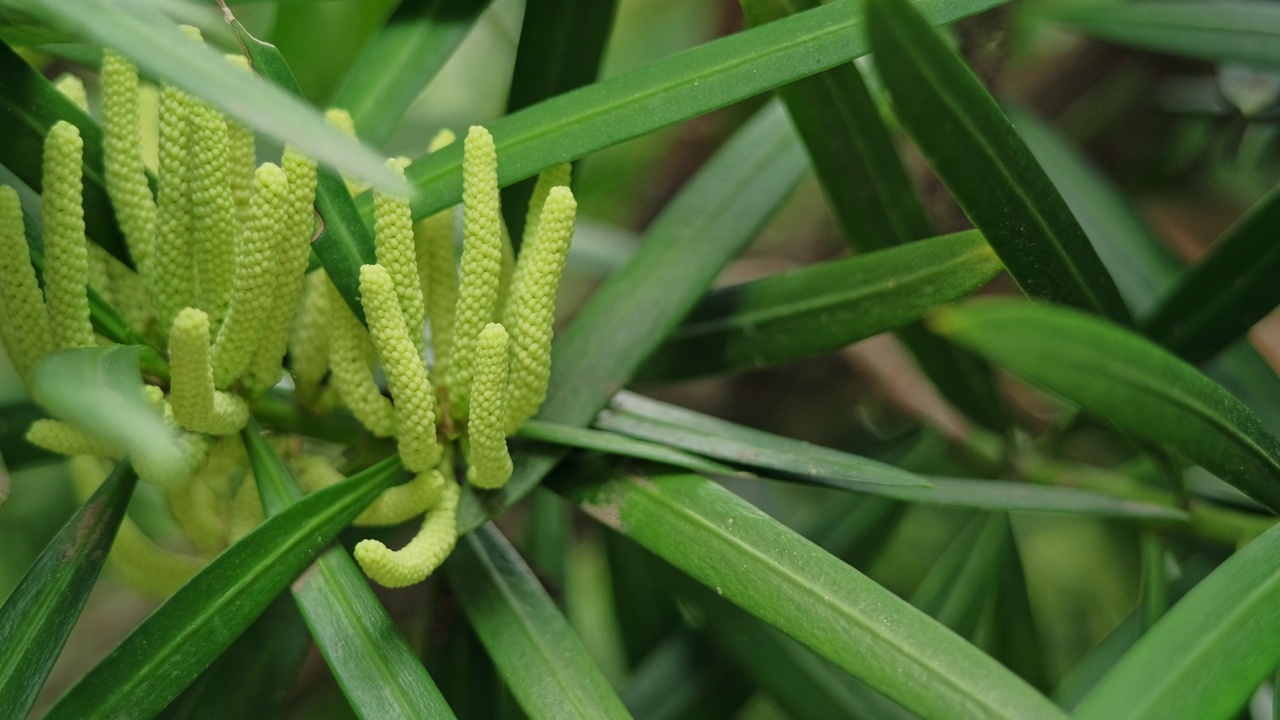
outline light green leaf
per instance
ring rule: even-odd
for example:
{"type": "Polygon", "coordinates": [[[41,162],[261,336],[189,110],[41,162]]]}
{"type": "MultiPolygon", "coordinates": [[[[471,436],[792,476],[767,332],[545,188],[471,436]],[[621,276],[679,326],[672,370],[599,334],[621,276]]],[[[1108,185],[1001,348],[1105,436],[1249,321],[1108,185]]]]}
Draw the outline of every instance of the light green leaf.
{"type": "Polygon", "coordinates": [[[968,231],[802,268],[713,292],[700,302],[664,344],[647,360],[637,378],[643,380],[671,380],[710,374],[748,370],[831,351],[884,332],[902,328],[941,306],[974,292],[1003,268],[979,232],[968,231]]]}
{"type": "Polygon", "coordinates": [[[982,231],[1017,283],[1029,296],[1089,310],[1128,325],[1131,317],[1113,281],[1068,207],[988,92],[958,56],[907,0],[868,0],[867,28],[879,73],[894,104],[896,115],[976,227],[982,231]]]}
{"type": "Polygon", "coordinates": [[[0,609],[0,716],[11,718],[26,717],[89,597],[128,506],[137,478],[128,463],[122,463],[64,526],[42,553],[0,609]]]}
{"type": "Polygon", "coordinates": [[[485,525],[461,539],[445,568],[463,610],[497,668],[527,715],[535,720],[570,718],[629,718],[629,714],[560,611],[511,545],[492,525],[485,525]]]}
{"type": "MultiPolygon", "coordinates": [[[[321,652],[355,712],[362,718],[412,717],[425,713],[434,718],[450,718],[454,715],[424,667],[369,586],[350,554],[341,545],[325,551],[291,586],[292,594],[321,652]]],[[[242,432],[266,513],[275,516],[303,501],[302,490],[254,423],[242,432]]],[[[402,475],[397,456],[383,463],[392,478],[402,475]]]]}
{"type": "Polygon", "coordinates": [[[134,346],[107,346],[103,347],[70,349],[51,354],[40,363],[34,375],[34,400],[55,417],[73,423],[90,434],[118,448],[150,477],[184,477],[189,470],[187,453],[176,429],[166,422],[160,409],[151,404],[143,390],[142,373],[149,368],[165,366],[163,362],[150,348],[134,346]]]}
{"type": "Polygon", "coordinates": [[[1016,718],[1020,720],[1063,717],[1054,705],[988,656],[841,561],[828,554],[715,483],[694,475],[621,476],[597,465],[587,465],[556,476],[551,487],[577,503],[595,519],[634,540],[743,609],[772,624],[880,692],[926,718],[1016,718]]]}
{"type": "Polygon", "coordinates": [[[1084,720],[1122,717],[1137,720],[1214,720],[1234,717],[1280,662],[1280,563],[1280,527],[1273,528],[1236,553],[1196,586],[1127,653],[1083,701],[1074,717],[1084,720]]]}
{"type": "Polygon", "coordinates": [[[1089,36],[1142,48],[1216,62],[1233,62],[1265,69],[1280,69],[1280,8],[1269,2],[1234,0],[1211,2],[1191,0],[1165,2],[1145,1],[1122,3],[1068,2],[1045,3],[1037,8],[1037,13],[1089,36]]]}
{"type": "Polygon", "coordinates": [[[340,483],[305,498],[271,518],[222,553],[162,605],[78,683],[52,709],[47,718],[121,717],[149,717],[165,706],[196,678],[225,648],[229,646],[341,531],[392,481],[400,467],[394,457],[340,483]]]}
{"type": "Polygon", "coordinates": [[[1280,444],[1242,403],[1188,364],[1139,336],[1105,322],[1070,310],[1025,302],[1005,301],[973,301],[938,312],[931,323],[935,329],[1032,383],[1060,395],[1131,434],[1170,449],[1192,463],[1199,464],[1275,511],[1280,509],[1280,444]]]}
{"type": "Polygon", "coordinates": [[[226,62],[219,52],[190,41],[147,0],[5,0],[7,5],[19,7],[60,30],[120,52],[148,74],[167,81],[208,101],[224,113],[279,141],[291,143],[329,167],[371,182],[385,190],[406,193],[404,186],[385,166],[383,160],[327,124],[321,114],[300,100],[266,84],[256,82],[226,62]]]}

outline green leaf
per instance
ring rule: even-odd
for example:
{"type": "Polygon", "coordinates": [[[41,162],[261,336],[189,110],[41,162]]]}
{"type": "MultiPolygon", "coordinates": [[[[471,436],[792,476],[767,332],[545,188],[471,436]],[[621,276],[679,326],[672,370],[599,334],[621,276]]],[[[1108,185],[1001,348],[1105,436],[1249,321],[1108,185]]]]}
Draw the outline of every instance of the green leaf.
{"type": "Polygon", "coordinates": [[[183,477],[187,472],[188,459],[184,444],[175,428],[165,421],[161,411],[148,400],[143,390],[142,371],[165,363],[150,348],[134,346],[107,346],[63,350],[46,357],[35,371],[33,393],[35,401],[56,418],[74,423],[82,429],[121,450],[149,477],[183,477]]]}
{"type": "Polygon", "coordinates": [[[490,2],[486,0],[409,0],[400,4],[382,29],[368,44],[331,102],[331,106],[349,110],[359,136],[375,147],[381,146],[387,142],[413,102],[449,59],[490,2]]]}
{"type": "Polygon", "coordinates": [[[749,428],[627,392],[620,392],[612,400],[607,410],[599,415],[595,425],[604,429],[708,456],[732,463],[847,484],[878,484],[927,488],[929,484],[914,474],[881,462],[749,428]]]}
{"type": "Polygon", "coordinates": [[[1280,569],[1275,558],[1280,557],[1280,526],[1268,531],[1228,559],[1182,599],[1121,659],[1079,706],[1076,718],[1188,719],[1205,720],[1234,717],[1259,685],[1280,663],[1280,569]]]}
{"type": "MultiPolygon", "coordinates": [[[[858,251],[876,250],[929,237],[934,235],[915,189],[899,157],[893,137],[856,64],[848,63],[780,87],[777,93],[787,107],[846,241],[858,251]]],[[[1006,430],[1010,420],[1001,406],[991,371],[981,360],[950,345],[919,325],[899,329],[899,336],[943,395],[967,415],[995,429],[1006,430]]],[[[748,22],[754,26],[817,7],[820,0],[740,0],[748,22]]]]}
{"type": "Polygon", "coordinates": [[[625,718],[630,716],[566,620],[518,554],[492,525],[486,525],[462,538],[445,567],[449,580],[467,617],[512,692],[529,718],[625,718]]]}
{"type": "Polygon", "coordinates": [[[1228,62],[1275,70],[1280,67],[1280,10],[1273,3],[1242,0],[1215,2],[1186,0],[1178,2],[1141,2],[1119,3],[1069,2],[1045,3],[1037,9],[1037,14],[1065,25],[1088,36],[1152,50],[1216,62],[1228,62]]]}
{"type": "MultiPolygon", "coordinates": [[[[619,0],[534,0],[526,3],[506,110],[509,114],[592,83],[597,79],[619,0]]],[[[530,179],[504,188],[501,200],[502,210],[514,247],[518,251],[522,240],[527,207],[534,189],[534,180],[530,179]]]]}
{"type": "Polygon", "coordinates": [[[787,633],[870,686],[925,718],[1062,718],[1056,706],[989,657],[869,579],[721,487],[696,475],[619,475],[597,465],[585,465],[557,475],[551,488],[578,503],[590,516],[634,540],[728,600],[787,633]]]}
{"type": "Polygon", "coordinates": [[[911,595],[911,603],[963,637],[972,637],[984,606],[994,596],[1003,567],[1012,548],[1012,539],[1007,516],[992,513],[976,515],[937,558],[911,595]]]}
{"type": "Polygon", "coordinates": [[[718,373],[749,370],[838,349],[854,342],[913,323],[941,306],[973,293],[1003,268],[979,232],[970,231],[801,268],[713,292],[700,302],[666,342],[648,359],[637,377],[642,380],[672,380],[718,373]]]}
{"type": "Polygon", "coordinates": [[[271,518],[221,554],[161,606],[76,685],[49,712],[48,719],[152,715],[165,706],[240,635],[336,536],[386,487],[399,471],[398,459],[392,458],[342,482],[305,498],[271,518]]]}
{"type": "Polygon", "coordinates": [[[615,397],[609,409],[599,415],[595,424],[612,431],[740,465],[777,471],[780,479],[896,499],[912,503],[990,510],[1057,512],[1184,523],[1188,516],[1176,508],[1064,487],[1044,486],[1013,482],[942,477],[922,477],[881,462],[746,427],[623,391],[615,397]]]}
{"type": "Polygon", "coordinates": [[[1029,296],[1090,310],[1125,325],[1132,322],[1118,290],[1068,207],[988,92],[954,52],[906,0],[868,0],[867,27],[877,67],[899,119],[976,227],[982,231],[1019,285],[1029,296]]]}
{"type": "Polygon", "coordinates": [[[0,133],[6,140],[0,144],[0,164],[38,193],[43,187],[43,149],[46,136],[58,121],[64,120],[78,127],[84,144],[83,165],[83,202],[86,231],[91,239],[121,261],[132,266],[132,261],[118,226],[106,192],[102,148],[102,132],[97,123],[60,92],[7,45],[0,40],[0,133]]]}
{"type": "Polygon", "coordinates": [[[128,463],[122,463],[64,526],[42,553],[0,609],[0,715],[10,718],[26,717],[79,616],[99,574],[118,527],[124,516],[137,479],[128,463]]]}
{"type": "MultiPolygon", "coordinates": [[[[315,206],[321,221],[321,233],[313,242],[313,252],[324,264],[327,272],[358,318],[364,319],[363,307],[359,301],[359,267],[376,262],[372,227],[361,218],[341,173],[323,167],[318,170],[315,206]]],[[[279,49],[252,36],[237,20],[233,26],[255,69],[261,76],[300,98],[303,92],[279,49]]]]}
{"type": "MultiPolygon", "coordinates": [[[[829,5],[778,22],[727,37],[623,73],[519,111],[488,125],[497,143],[499,183],[506,186],[551,167],[698,116],[865,54],[869,49],[857,29],[862,25],[854,0],[838,0],[829,5]]],[[[417,160],[406,172],[415,189],[413,215],[417,219],[458,204],[462,195],[460,143],[417,160]]],[[[1001,4],[1006,0],[921,0],[921,6],[934,23],[947,23],[1001,4]]],[[[333,277],[352,304],[358,284],[355,267],[350,277],[333,277]]],[[[373,197],[367,192],[358,201],[364,217],[371,217],[373,197]]]]}
{"type": "MultiPolygon", "coordinates": [[[[452,712],[424,667],[371,589],[349,552],[339,545],[326,551],[291,586],[293,596],[324,657],[352,707],[361,718],[416,717],[425,713],[432,717],[454,717],[452,712]]],[[[268,443],[254,422],[242,432],[266,513],[277,516],[304,502],[302,489],[268,443]]],[[[392,478],[402,474],[397,456],[383,463],[392,478]]]]}
{"type": "Polygon", "coordinates": [[[1212,357],[1239,338],[1280,303],[1280,287],[1273,280],[1280,268],[1280,251],[1274,241],[1274,231],[1280,221],[1280,188],[1275,188],[1214,243],[1210,253],[1182,276],[1141,325],[1144,334],[1190,362],[1199,363],[1212,357]]]}
{"type": "Polygon", "coordinates": [[[325,122],[322,115],[302,101],[266,84],[256,82],[227,63],[218,51],[192,42],[158,11],[155,5],[145,0],[5,0],[32,13],[54,27],[82,39],[114,49],[133,61],[143,72],[169,82],[204,99],[224,113],[281,142],[289,142],[331,168],[371,182],[383,189],[405,193],[404,185],[385,167],[384,160],[367,148],[362,147],[325,122]]]}
{"type": "Polygon", "coordinates": [[[534,420],[526,423],[518,433],[520,437],[567,447],[594,450],[600,452],[652,461],[696,472],[715,474],[736,475],[742,474],[735,469],[671,447],[667,445],[648,442],[609,432],[534,420]]]}
{"type": "Polygon", "coordinates": [[[939,332],[976,351],[1033,384],[1060,395],[1131,434],[1170,449],[1195,464],[1199,464],[1273,510],[1280,509],[1280,444],[1242,403],[1192,367],[1147,340],[1125,330],[1074,311],[1019,301],[973,301],[938,312],[931,323],[939,332]]]}
{"type": "MultiPolygon", "coordinates": [[[[552,375],[546,401],[538,416],[543,421],[586,427],[613,394],[630,380],[643,360],[694,305],[727,262],[738,254],[797,185],[806,170],[803,154],[780,107],[772,105],[761,111],[726,144],[679,193],[646,233],[639,252],[601,287],[553,349],[552,375]]],[[[463,493],[459,514],[460,531],[471,530],[527,494],[564,455],[565,449],[528,448],[517,454],[515,475],[502,490],[482,493],[468,488],[463,493]]]]}

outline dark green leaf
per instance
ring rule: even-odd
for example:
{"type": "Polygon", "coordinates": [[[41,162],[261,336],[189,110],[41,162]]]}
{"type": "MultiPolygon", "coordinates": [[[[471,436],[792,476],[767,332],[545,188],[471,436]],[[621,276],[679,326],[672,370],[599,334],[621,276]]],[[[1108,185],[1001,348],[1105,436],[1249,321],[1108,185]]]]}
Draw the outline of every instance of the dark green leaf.
{"type": "Polygon", "coordinates": [[[964,637],[972,637],[984,606],[994,596],[1000,574],[1011,550],[1012,542],[1007,516],[992,513],[975,516],[937,558],[910,597],[912,604],[964,637]]]}
{"type": "Polygon", "coordinates": [[[740,474],[737,470],[696,455],[675,449],[667,445],[649,442],[614,433],[535,420],[527,423],[519,432],[520,437],[562,446],[586,449],[628,457],[643,459],[697,472],[715,474],[740,474]]]}
{"type": "Polygon", "coordinates": [[[1273,281],[1280,269],[1280,250],[1275,242],[1275,230],[1280,224],[1280,188],[1276,188],[1257,203],[1249,212],[1218,239],[1209,254],[1183,275],[1141,325],[1144,334],[1190,362],[1199,363],[1212,357],[1242,336],[1280,302],[1280,284],[1273,281]]]}
{"type": "MultiPolygon", "coordinates": [[[[601,287],[553,349],[552,375],[547,400],[538,416],[541,420],[585,427],[616,391],[629,381],[642,362],[698,300],[722,268],[748,244],[758,230],[788,196],[805,172],[804,156],[780,107],[770,105],[735,135],[682,190],[650,228],[636,256],[601,287]]],[[[460,531],[473,529],[530,491],[566,452],[561,449],[521,449],[512,480],[501,491],[480,493],[464,490],[459,516],[460,531]]]]}
{"type": "Polygon", "coordinates": [[[641,369],[638,380],[667,380],[752,369],[838,349],[854,342],[913,323],[937,308],[972,293],[1001,271],[1001,264],[979,232],[969,231],[785,272],[711,293],[694,310],[641,369]]]}
{"type": "Polygon", "coordinates": [[[49,718],[150,716],[165,706],[241,634],[298,575],[399,473],[399,458],[391,458],[343,482],[304,498],[271,518],[221,554],[160,607],[78,683],[50,710],[49,718]]]}
{"type": "Polygon", "coordinates": [[[1122,3],[1063,2],[1045,3],[1038,13],[1089,36],[1157,51],[1217,62],[1232,62],[1267,69],[1280,69],[1280,8],[1269,2],[1230,0],[1226,2],[1190,1],[1174,2],[1134,2],[1122,3]]]}
{"type": "Polygon", "coordinates": [[[451,583],[470,622],[506,682],[530,718],[629,718],[622,704],[559,610],[510,544],[492,525],[486,525],[462,538],[445,567],[451,583]]]}
{"type": "Polygon", "coordinates": [[[646,477],[611,474],[606,466],[586,464],[556,476],[551,487],[582,506],[592,517],[633,539],[723,597],[783,631],[875,689],[926,718],[1054,718],[1063,716],[1051,703],[989,657],[836,558],[828,554],[721,487],[696,475],[663,474],[646,477]]]}
{"type": "Polygon", "coordinates": [[[400,4],[379,33],[368,44],[331,102],[332,106],[350,111],[358,136],[375,146],[382,146],[390,137],[413,102],[449,59],[488,5],[490,0],[409,0],[400,4]]]}
{"type": "Polygon", "coordinates": [[[982,231],[1022,289],[1032,297],[1090,310],[1127,325],[1131,317],[1110,276],[1060,195],[990,95],[964,63],[906,0],[870,0],[868,4],[868,30],[877,68],[892,99],[897,116],[978,229],[982,231]]]}
{"type": "Polygon", "coordinates": [[[1280,572],[1275,559],[1280,555],[1280,527],[1275,527],[1236,553],[1193,589],[1131,649],[1082,702],[1075,718],[1149,718],[1161,720],[1231,718],[1242,708],[1260,684],[1280,665],[1280,572]]]}
{"type": "Polygon", "coordinates": [[[92,240],[126,264],[133,263],[119,230],[106,192],[102,150],[102,133],[98,124],[4,43],[0,41],[0,133],[6,140],[0,144],[0,163],[35,191],[42,189],[44,141],[50,130],[58,121],[64,120],[78,127],[84,144],[83,167],[83,201],[86,231],[92,240]]]}
{"type": "Polygon", "coordinates": [[[118,527],[124,516],[137,479],[128,463],[122,463],[68,522],[39,557],[0,610],[0,716],[11,718],[26,717],[74,625],[95,583],[118,527]]]}
{"type": "Polygon", "coordinates": [[[289,142],[333,168],[371,182],[389,190],[404,191],[404,185],[385,166],[383,160],[367,148],[362,147],[325,122],[323,115],[300,100],[266,84],[256,83],[224,61],[219,51],[192,42],[158,11],[155,5],[145,0],[15,0],[21,6],[54,27],[88,41],[119,51],[145,72],[201,97],[228,115],[281,142],[289,142]]]}
{"type": "MultiPolygon", "coordinates": [[[[780,87],[777,92],[788,109],[847,243],[859,251],[875,250],[928,237],[934,234],[877,103],[869,91],[860,70],[851,62],[780,87]]],[[[1000,431],[1008,427],[1008,418],[1000,404],[990,369],[981,360],[948,344],[919,325],[900,329],[899,336],[943,395],[968,416],[1000,431]]],[[[740,0],[749,23],[755,26],[819,6],[819,0],[740,0]]]]}
{"type": "Polygon", "coordinates": [[[735,717],[756,690],[755,685],[738,670],[724,652],[702,637],[688,632],[678,632],[671,635],[639,664],[632,673],[623,692],[624,703],[635,717],[647,720],[703,720],[707,718],[735,717]]]}
{"type": "Polygon", "coordinates": [[[1162,445],[1219,476],[1272,509],[1280,509],[1280,444],[1242,403],[1193,368],[1152,343],[1128,331],[1074,311],[1020,301],[974,301],[940,311],[931,323],[939,332],[976,351],[1036,385],[1056,393],[1138,437],[1162,445]]]}
{"type": "MultiPolygon", "coordinates": [[[[506,110],[509,114],[592,83],[596,80],[612,26],[618,0],[532,0],[526,3],[506,110]]],[[[531,179],[505,188],[502,195],[502,210],[515,250],[519,249],[523,233],[527,206],[532,195],[534,183],[531,179]]]]}
{"type": "Polygon", "coordinates": [[[107,346],[64,350],[46,357],[37,368],[34,377],[34,399],[54,417],[74,423],[82,429],[121,450],[149,477],[182,477],[186,472],[187,454],[175,428],[166,422],[160,410],[149,401],[143,390],[142,373],[146,368],[164,364],[150,348],[134,346],[107,346]]]}
{"type": "MultiPolygon", "coordinates": [[[[341,546],[328,549],[291,586],[296,602],[320,650],[351,705],[361,718],[413,717],[425,713],[436,719],[454,716],[425,669],[370,588],[350,554],[341,546]]],[[[301,488],[254,424],[243,433],[265,510],[271,515],[283,514],[304,501],[301,488]]],[[[392,477],[400,475],[398,458],[384,464],[392,477]]]]}

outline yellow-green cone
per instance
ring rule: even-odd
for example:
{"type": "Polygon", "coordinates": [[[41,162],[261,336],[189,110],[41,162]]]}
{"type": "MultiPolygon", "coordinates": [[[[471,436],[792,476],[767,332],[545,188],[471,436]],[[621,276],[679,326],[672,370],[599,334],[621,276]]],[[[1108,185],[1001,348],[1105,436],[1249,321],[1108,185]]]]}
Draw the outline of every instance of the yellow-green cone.
{"type": "Polygon", "coordinates": [[[124,455],[113,446],[86,433],[75,425],[62,421],[47,419],[39,419],[34,422],[26,434],[27,440],[37,446],[56,453],[73,456],[84,455],[103,457],[118,460],[124,455]]]}
{"type": "MultiPolygon", "coordinates": [[[[454,230],[455,210],[451,208],[423,219],[414,225],[414,239],[418,273],[422,289],[426,314],[431,330],[431,343],[435,363],[436,383],[444,380],[454,332],[454,315],[458,297],[457,259],[454,244],[454,230]]],[[[455,142],[455,135],[447,129],[439,132],[431,142],[428,152],[434,152],[455,142]]]]}
{"type": "Polygon", "coordinates": [[[343,402],[358,420],[375,436],[388,437],[395,434],[396,425],[395,412],[390,400],[383,396],[375,380],[372,369],[373,349],[369,334],[330,282],[327,287],[331,295],[329,302],[333,310],[333,322],[330,344],[331,381],[343,402]]]}
{"type": "Polygon", "coordinates": [[[448,387],[455,417],[464,417],[471,386],[475,349],[480,333],[486,325],[495,319],[502,262],[502,235],[497,178],[497,159],[493,139],[486,129],[477,126],[471,128],[464,145],[463,176],[464,239],[460,270],[459,298],[455,314],[453,343],[447,363],[448,387]]]}
{"type": "Polygon", "coordinates": [[[139,272],[143,272],[148,262],[156,231],[156,205],[149,186],[140,149],[141,139],[139,112],[139,81],[136,67],[114,51],[104,50],[100,79],[102,91],[101,102],[105,180],[117,220],[139,272]]]}
{"type": "Polygon", "coordinates": [[[550,189],[540,217],[537,236],[522,249],[520,264],[511,291],[512,295],[504,320],[511,333],[511,359],[509,373],[506,431],[513,433],[537,412],[544,400],[550,375],[555,299],[572,235],[576,211],[576,201],[567,186],[550,189]]]}
{"type": "Polygon", "coordinates": [[[213,350],[214,381],[218,388],[226,388],[243,374],[258,347],[272,306],[277,258],[277,244],[286,231],[286,204],[288,185],[284,172],[268,162],[255,173],[255,191],[251,206],[250,218],[240,242],[231,302],[227,316],[219,331],[213,350]]]}
{"type": "MultiPolygon", "coordinates": [[[[229,155],[228,159],[229,181],[238,216],[237,228],[242,228],[248,219],[253,187],[254,172],[257,164],[254,132],[241,123],[228,118],[227,123],[229,155]]],[[[246,72],[251,72],[248,61],[242,54],[228,54],[227,58],[230,63],[246,72]]]]}
{"type": "Polygon", "coordinates": [[[54,349],[45,305],[31,262],[24,230],[22,211],[17,193],[9,186],[0,186],[0,279],[0,337],[11,360],[27,388],[31,389],[32,374],[37,364],[54,349]]]}
{"type": "Polygon", "coordinates": [[[501,324],[489,323],[481,333],[476,352],[474,382],[467,429],[470,454],[469,458],[468,479],[475,486],[485,489],[496,489],[506,484],[512,473],[512,461],[506,444],[505,421],[506,416],[508,360],[508,334],[501,324]]]}
{"type": "Polygon", "coordinates": [[[174,322],[169,337],[170,348],[171,386],[169,398],[175,420],[186,429],[207,434],[224,435],[237,432],[244,427],[248,418],[248,407],[241,397],[215,390],[210,357],[210,321],[206,313],[196,308],[186,308],[180,312],[174,322]]]}
{"type": "Polygon", "coordinates": [[[196,305],[196,276],[194,247],[191,241],[192,213],[189,183],[189,118],[193,101],[187,94],[173,86],[165,86],[161,92],[159,116],[160,120],[158,191],[155,238],[147,261],[143,266],[143,279],[147,282],[161,332],[167,331],[179,310],[196,305]]]}
{"type": "Polygon", "coordinates": [[[330,302],[331,294],[327,286],[332,283],[323,269],[318,269],[307,276],[298,313],[294,321],[289,340],[290,369],[298,396],[306,406],[314,408],[319,399],[321,382],[329,369],[330,338],[334,312],[330,302]]]}
{"type": "Polygon", "coordinates": [[[239,224],[230,178],[228,129],[226,119],[209,105],[198,101],[192,103],[189,120],[191,129],[188,179],[191,207],[191,241],[195,249],[196,269],[199,286],[199,307],[208,313],[214,326],[218,326],[226,316],[234,281],[239,224]]]}
{"type": "MultiPolygon", "coordinates": [[[[379,192],[374,193],[374,232],[377,263],[389,272],[405,325],[420,357],[424,349],[425,309],[421,283],[418,272],[412,219],[408,199],[379,192]]],[[[402,178],[404,165],[397,160],[389,160],[386,166],[402,178]]]]}
{"type": "Polygon", "coordinates": [[[77,127],[61,120],[51,130],[45,145],[42,203],[44,223],[45,265],[45,302],[49,318],[51,338],[56,349],[95,346],[86,290],[88,275],[88,259],[82,201],[82,173],[83,142],[77,127]]]}
{"type": "Polygon", "coordinates": [[[398,431],[398,447],[405,467],[414,472],[424,472],[434,467],[440,457],[441,449],[436,437],[435,392],[422,359],[411,339],[398,303],[393,280],[388,270],[380,265],[366,265],[361,268],[360,279],[362,299],[370,334],[380,357],[393,399],[398,431]]]}
{"type": "Polygon", "coordinates": [[[439,502],[428,512],[418,533],[405,547],[398,551],[393,551],[377,540],[364,540],[357,544],[354,555],[364,572],[377,583],[390,588],[405,587],[422,581],[434,571],[450,554],[457,540],[457,509],[460,492],[459,486],[452,482],[446,482],[439,502]]]}
{"type": "Polygon", "coordinates": [[[89,111],[87,93],[82,80],[78,76],[67,73],[60,76],[55,84],[56,89],[70,100],[81,110],[87,113],[89,111]]]}

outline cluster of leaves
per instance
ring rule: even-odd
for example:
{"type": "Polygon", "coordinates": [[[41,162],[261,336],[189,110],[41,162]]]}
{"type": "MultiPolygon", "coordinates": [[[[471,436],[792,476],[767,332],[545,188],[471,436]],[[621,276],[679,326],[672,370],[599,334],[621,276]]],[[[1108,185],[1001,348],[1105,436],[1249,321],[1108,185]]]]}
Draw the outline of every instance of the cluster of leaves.
{"type": "MultiPolygon", "coordinates": [[[[516,183],[560,164],[772,89],[778,94],[728,140],[652,223],[637,254],[599,289],[555,345],[547,401],[513,448],[514,474],[501,490],[465,489],[458,508],[459,548],[445,567],[449,588],[500,678],[527,717],[708,716],[761,687],[793,717],[1233,717],[1280,663],[1280,572],[1272,514],[1280,508],[1277,379],[1239,339],[1279,298],[1267,282],[1273,254],[1265,241],[1277,195],[1268,195],[1198,266],[1180,272],[1115,194],[1032,119],[1002,109],[932,26],[998,6],[998,0],[838,0],[830,3],[741,0],[753,28],[590,85],[613,12],[531,0],[515,75],[543,81],[512,96],[512,112],[490,126],[500,159],[498,180],[514,199],[533,191],[516,183]],[[893,330],[968,423],[942,438],[931,432],[895,464],[810,446],[627,393],[627,384],[725,373],[802,358],[893,330]],[[1041,511],[1123,519],[1146,534],[1143,604],[1051,697],[1008,512],[1041,511]],[[614,579],[635,681],[621,697],[520,554],[490,521],[542,485],[622,537],[614,579]],[[709,285],[782,204],[812,166],[848,241],[861,254],[709,293],[709,285]],[[844,559],[870,551],[905,502],[980,510],[907,600],[876,583],[844,559]],[[850,61],[869,52],[898,122],[977,229],[936,238],[863,72],[850,61]],[[753,474],[848,493],[816,521],[786,527],[715,480],[753,474]],[[1027,443],[993,383],[991,363],[1080,407],[1037,443],[1027,443]],[[1078,463],[1058,449],[1084,430],[1106,432],[1128,459],[1118,468],[1078,463]],[[1240,548],[1194,583],[1172,541],[1240,548]],[[959,301],[1004,269],[1030,299],[959,301]],[[1243,388],[1248,405],[1190,364],[1212,358],[1224,385],[1243,388]],[[1215,478],[1192,484],[1192,464],[1215,478]],[[695,610],[686,623],[671,599],[695,610]],[[706,662],[705,637],[721,652],[706,662]]],[[[395,455],[307,497],[257,428],[348,441],[359,424],[310,418],[278,393],[257,404],[245,441],[268,520],[226,550],[165,602],[51,708],[50,717],[189,715],[239,701],[262,712],[296,676],[309,633],[360,717],[453,717],[464,700],[444,695],[340,545],[329,546],[399,471],[395,455]]],[[[372,193],[352,199],[337,170],[395,189],[395,181],[305,107],[280,53],[231,24],[258,72],[281,86],[253,89],[219,60],[173,53],[176,31],[143,0],[3,0],[12,35],[69,37],[118,49],[144,70],[198,95],[258,131],[288,138],[323,162],[315,205],[325,225],[312,250],[347,303],[359,312],[360,269],[374,260],[372,193]]],[[[93,586],[136,483],[122,466],[63,528],[0,610],[0,714],[20,716],[29,711],[93,586]]],[[[370,45],[335,100],[376,145],[443,62],[485,2],[405,2],[370,45]],[[390,73],[391,57],[413,72],[390,73]]],[[[95,243],[128,261],[103,191],[99,129],[6,46],[0,49],[0,164],[38,189],[40,139],[60,120],[76,125],[85,141],[85,222],[95,243]]],[[[1199,57],[1267,65],[1275,60],[1242,36],[1266,32],[1275,10],[1250,5],[1205,31],[1195,5],[1177,11],[1087,6],[1040,11],[1093,33],[1199,57]]],[[[407,167],[414,219],[429,217],[463,198],[460,147],[428,154],[407,167]]],[[[108,388],[111,369],[64,368],[63,381],[108,388]]],[[[112,314],[100,303],[94,310],[99,333],[112,314]]]]}

